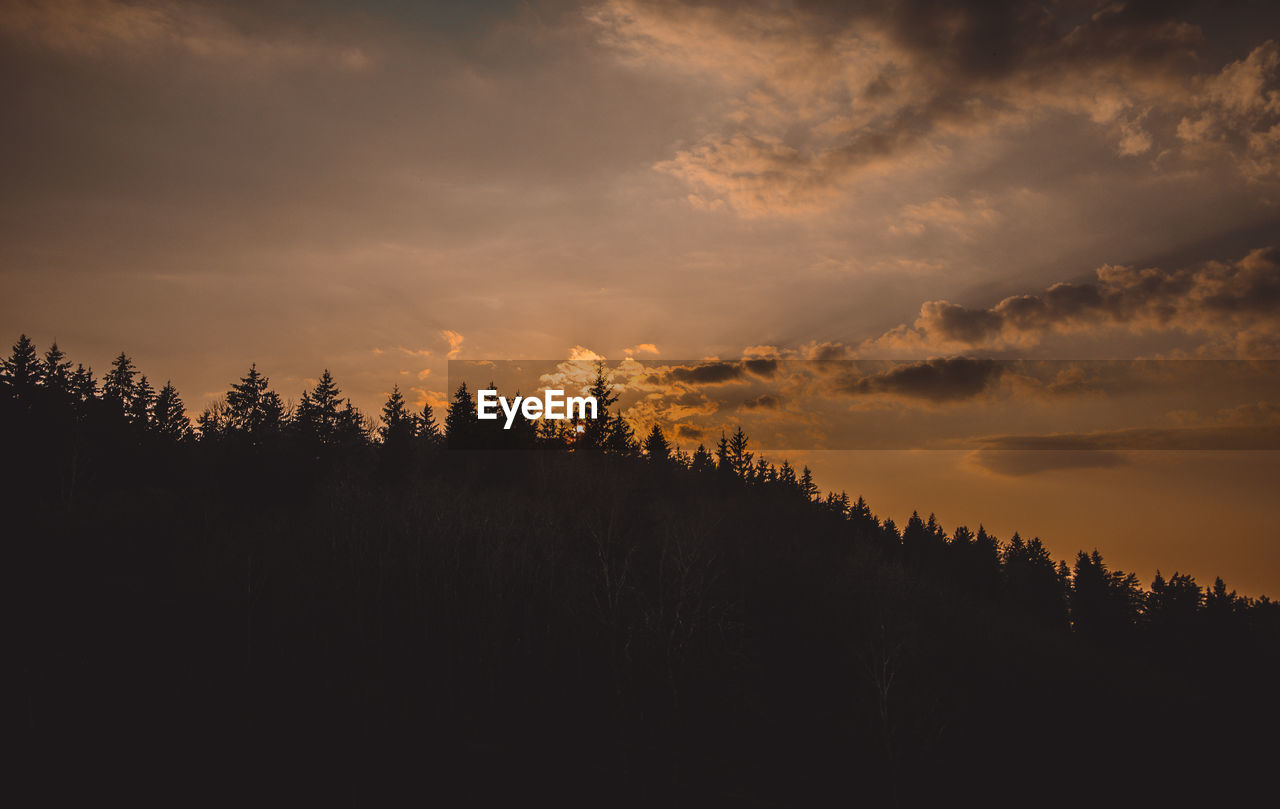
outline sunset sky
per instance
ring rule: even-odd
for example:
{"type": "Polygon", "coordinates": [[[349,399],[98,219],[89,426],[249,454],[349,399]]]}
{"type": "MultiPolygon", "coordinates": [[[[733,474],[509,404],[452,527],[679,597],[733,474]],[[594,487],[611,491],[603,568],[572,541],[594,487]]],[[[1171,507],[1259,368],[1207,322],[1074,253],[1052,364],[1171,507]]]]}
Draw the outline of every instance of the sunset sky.
{"type": "MultiPolygon", "coordinates": [[[[1280,360],[1280,14],[1271,2],[765,2],[221,3],[3,0],[0,4],[0,90],[5,108],[0,193],[0,326],[10,343],[22,332],[102,371],[124,349],[156,384],[170,378],[196,413],[255,362],[284,397],[296,400],[326,366],[355,403],[373,414],[394,383],[417,403],[446,397],[451,359],[824,360],[839,359],[1280,360]]],[[[1280,595],[1280,508],[1274,496],[1280,453],[1172,450],[1095,441],[1093,461],[1006,463],[963,449],[819,452],[813,445],[771,448],[814,466],[820,485],[866,495],[875,511],[903,523],[915,507],[941,520],[1042,537],[1059,558],[1092,547],[1148,584],[1156,569],[1191,571],[1204,585],[1219,573],[1243,593],[1280,595]]],[[[1072,430],[1081,405],[986,376],[960,396],[934,396],[872,374],[847,382],[840,408],[889,407],[923,424],[965,413],[964,433],[1007,448],[1013,405],[1037,408],[1039,435],[1072,430]]],[[[1198,375],[1166,400],[1137,385],[1104,388],[1110,420],[1089,430],[1227,428],[1273,435],[1280,415],[1271,365],[1239,363],[1257,375],[1220,401],[1198,375]]],[[[755,389],[718,398],[723,416],[760,397],[755,389]]],[[[802,412],[768,404],[771,419],[802,412]]]]}

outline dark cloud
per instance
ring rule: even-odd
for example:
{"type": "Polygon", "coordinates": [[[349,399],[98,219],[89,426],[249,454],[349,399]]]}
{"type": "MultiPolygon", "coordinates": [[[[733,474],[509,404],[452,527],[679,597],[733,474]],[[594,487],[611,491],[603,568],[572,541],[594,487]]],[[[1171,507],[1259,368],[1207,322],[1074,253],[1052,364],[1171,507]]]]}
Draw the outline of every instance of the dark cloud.
{"type": "Polygon", "coordinates": [[[780,400],[774,396],[766,394],[754,398],[746,400],[742,404],[742,408],[750,410],[759,409],[777,409],[780,405],[780,400]]]}
{"type": "Polygon", "coordinates": [[[986,449],[1002,451],[1053,452],[1179,451],[1230,450],[1280,450],[1280,424],[1230,424],[1175,428],[1135,428],[1083,433],[1067,433],[1043,435],[1011,435],[987,437],[977,440],[986,449]]]}
{"type": "Polygon", "coordinates": [[[1115,468],[1129,464],[1129,459],[1122,453],[1111,451],[1055,450],[1028,451],[1011,450],[978,450],[969,454],[969,460],[988,472],[1007,477],[1024,476],[1059,470],[1115,468]]]}
{"type": "Polygon", "coordinates": [[[683,439],[696,440],[702,438],[705,433],[705,431],[693,425],[684,423],[676,423],[673,428],[675,437],[679,439],[683,439]]]}
{"type": "Polygon", "coordinates": [[[743,378],[744,370],[742,366],[737,364],[720,362],[711,363],[689,366],[679,366],[671,369],[664,375],[657,374],[649,376],[649,381],[656,384],[664,382],[678,382],[692,384],[719,384],[737,380],[743,378]]]}
{"type": "Polygon", "coordinates": [[[992,359],[950,358],[900,365],[875,375],[863,376],[854,372],[843,377],[837,385],[839,391],[856,395],[881,393],[926,400],[934,403],[951,402],[974,398],[987,390],[988,386],[1002,374],[1004,366],[992,359]]]}
{"type": "Polygon", "coordinates": [[[1122,327],[1137,331],[1171,330],[1206,334],[1241,357],[1266,357],[1280,348],[1280,250],[1270,247],[1256,250],[1235,262],[1209,262],[1194,268],[1170,270],[1107,265],[1097,270],[1094,283],[1057,283],[1041,293],[1009,297],[987,309],[975,309],[943,301],[926,302],[914,324],[893,329],[870,344],[925,349],[958,344],[972,348],[1036,342],[1053,332],[1086,331],[1103,327],[1122,327]]]}
{"type": "Polygon", "coordinates": [[[743,361],[743,365],[747,371],[757,376],[768,378],[774,375],[778,369],[778,360],[773,358],[765,359],[751,359],[743,361]]]}

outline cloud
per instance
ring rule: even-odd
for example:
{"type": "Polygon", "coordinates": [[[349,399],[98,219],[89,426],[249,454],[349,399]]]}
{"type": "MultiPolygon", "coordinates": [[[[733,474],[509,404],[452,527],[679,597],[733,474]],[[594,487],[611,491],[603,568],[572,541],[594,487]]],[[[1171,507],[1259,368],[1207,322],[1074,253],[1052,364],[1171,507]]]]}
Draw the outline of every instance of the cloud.
{"type": "Polygon", "coordinates": [[[1038,435],[1001,435],[973,439],[985,449],[1005,451],[1066,452],[1163,451],[1240,450],[1280,450],[1280,424],[1274,422],[1186,427],[1142,427],[1074,433],[1058,433],[1038,435]]]}
{"type": "Polygon", "coordinates": [[[144,59],[177,54],[190,59],[258,69],[277,67],[321,66],[344,71],[362,71],[371,65],[368,48],[295,33],[285,36],[278,33],[246,30],[232,23],[204,4],[176,2],[127,3],[114,0],[39,0],[0,5],[0,33],[46,48],[69,57],[89,59],[144,59]]]}
{"type": "Polygon", "coordinates": [[[745,359],[742,364],[745,369],[752,374],[761,377],[767,378],[773,376],[778,370],[779,365],[777,358],[761,358],[757,359],[745,359]]]}
{"type": "Polygon", "coordinates": [[[746,400],[742,404],[742,408],[749,410],[761,409],[776,410],[780,405],[780,401],[777,397],[766,394],[759,395],[761,396],[746,400]]]}
{"type": "Polygon", "coordinates": [[[1178,270],[1107,265],[1098,269],[1093,283],[1057,283],[1041,293],[1011,296],[988,308],[972,308],[942,300],[925,302],[913,323],[900,326],[860,346],[859,353],[865,356],[881,352],[943,353],[979,349],[1026,348],[1037,345],[1056,334],[1095,333],[1114,328],[1134,333],[1177,332],[1201,336],[1205,340],[1202,353],[1219,357],[1264,358],[1280,356],[1280,250],[1268,248],[1252,251],[1238,261],[1212,261],[1196,267],[1178,270]]]}
{"type": "Polygon", "coordinates": [[[705,435],[705,431],[693,425],[684,423],[676,423],[673,428],[674,435],[678,439],[684,439],[695,440],[700,439],[705,435]]]}
{"type": "Polygon", "coordinates": [[[441,338],[448,344],[449,348],[447,354],[447,359],[452,359],[456,358],[460,351],[460,347],[466,338],[459,332],[447,329],[442,329],[440,333],[441,338]]]}
{"type": "Polygon", "coordinates": [[[655,344],[651,343],[641,343],[624,349],[624,353],[630,356],[641,353],[647,353],[656,355],[660,353],[655,344]]]}
{"type": "Polygon", "coordinates": [[[994,360],[962,358],[951,358],[899,365],[881,373],[865,376],[855,371],[841,376],[834,385],[837,391],[854,395],[887,394],[936,403],[956,402],[974,398],[986,392],[990,385],[1001,376],[1004,366],[994,360]]]}
{"type": "Polygon", "coordinates": [[[1245,59],[1228,64],[1220,73],[1201,79],[1195,99],[1196,110],[1180,119],[1177,129],[1177,137],[1189,147],[1207,152],[1224,151],[1235,157],[1244,175],[1255,180],[1280,175],[1280,47],[1273,41],[1267,41],[1252,51],[1245,59]]]}
{"type": "Polygon", "coordinates": [[[720,384],[742,379],[744,374],[743,366],[737,364],[722,362],[712,362],[710,363],[688,366],[674,366],[663,373],[652,375],[651,380],[655,382],[668,381],[699,385],[720,384]]]}
{"type": "Polygon", "coordinates": [[[1107,451],[1078,451],[1064,450],[1036,451],[998,450],[982,449],[966,454],[966,462],[985,472],[1006,477],[1018,477],[1062,470],[1097,469],[1115,468],[1129,464],[1129,458],[1122,453],[1107,451]]]}
{"type": "Polygon", "coordinates": [[[1001,216],[988,199],[981,196],[976,196],[963,203],[953,197],[940,197],[926,203],[907,205],[900,212],[894,224],[889,227],[889,234],[899,236],[920,236],[928,229],[944,230],[966,240],[972,239],[978,231],[994,226],[1000,222],[1001,216]]]}
{"type": "MultiPolygon", "coordinates": [[[[1004,3],[883,0],[857,4],[746,2],[649,2],[605,0],[587,12],[605,44],[635,69],[694,79],[720,88],[722,101],[709,110],[705,131],[653,167],[690,187],[689,202],[700,209],[730,208],[743,217],[801,214],[831,209],[866,175],[889,170],[914,171],[946,161],[972,137],[1032,124],[1056,113],[1090,121],[1120,156],[1130,158],[1212,140],[1228,149],[1251,176],[1276,178],[1280,129],[1276,129],[1277,46],[1269,42],[1219,72],[1203,69],[1201,29],[1176,17],[1177,7],[1139,2],[1109,3],[1081,20],[1078,6],[1019,0],[1004,3]]],[[[899,226],[907,232],[922,225],[908,221],[899,226]]],[[[947,213],[920,210],[922,217],[947,213]]]]}

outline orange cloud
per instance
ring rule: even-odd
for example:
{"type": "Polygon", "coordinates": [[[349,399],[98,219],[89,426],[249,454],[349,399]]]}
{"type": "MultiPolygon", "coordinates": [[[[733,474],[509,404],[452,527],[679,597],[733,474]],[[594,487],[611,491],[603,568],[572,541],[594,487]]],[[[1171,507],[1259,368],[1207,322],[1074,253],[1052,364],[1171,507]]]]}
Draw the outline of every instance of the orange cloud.
{"type": "Polygon", "coordinates": [[[448,344],[449,348],[447,354],[447,358],[452,359],[456,358],[460,351],[460,347],[466,338],[460,333],[449,329],[445,329],[440,332],[441,338],[448,344]]]}

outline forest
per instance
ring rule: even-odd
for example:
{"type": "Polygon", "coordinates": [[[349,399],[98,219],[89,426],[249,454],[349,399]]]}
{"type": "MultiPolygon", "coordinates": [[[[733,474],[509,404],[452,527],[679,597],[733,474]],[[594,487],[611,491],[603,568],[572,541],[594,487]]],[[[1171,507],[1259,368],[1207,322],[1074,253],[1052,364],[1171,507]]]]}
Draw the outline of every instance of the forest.
{"type": "Polygon", "coordinates": [[[190,414],[172,383],[158,387],[122,352],[100,378],[52,345],[43,353],[22,335],[0,369],[4,588],[9,600],[10,727],[22,750],[13,763],[32,805],[88,798],[135,804],[383,806],[402,803],[717,806],[908,805],[972,795],[994,803],[1179,802],[1201,795],[1226,803],[1234,791],[1265,784],[1275,765],[1280,604],[1176,571],[1148,582],[1110,565],[1085,536],[1074,559],[1055,559],[1039,538],[1004,537],[914,514],[901,527],[846,492],[819,492],[812,470],[760,458],[741,429],[690,452],[675,446],[658,426],[639,436],[622,416],[603,366],[592,388],[600,417],[582,422],[482,422],[464,384],[441,413],[411,406],[396,388],[375,419],[357,410],[327,370],[290,405],[255,364],[203,413],[190,414]]]}

